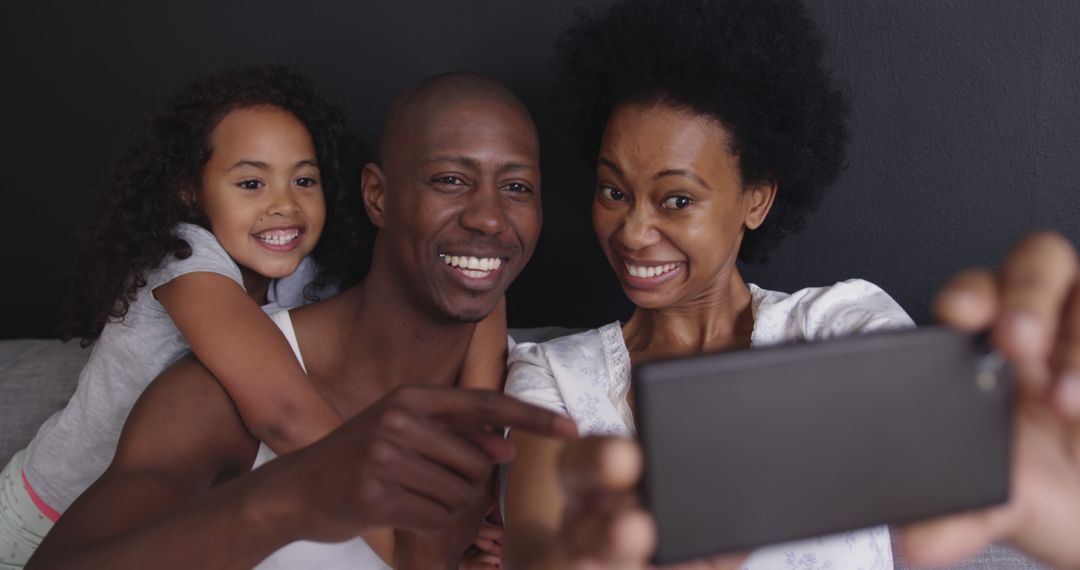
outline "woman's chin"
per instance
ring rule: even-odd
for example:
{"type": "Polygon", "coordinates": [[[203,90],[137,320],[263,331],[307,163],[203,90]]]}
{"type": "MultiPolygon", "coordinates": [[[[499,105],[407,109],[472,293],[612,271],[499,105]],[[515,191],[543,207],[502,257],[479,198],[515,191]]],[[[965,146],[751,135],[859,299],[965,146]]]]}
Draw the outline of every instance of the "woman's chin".
{"type": "Polygon", "coordinates": [[[643,289],[630,286],[625,283],[621,283],[624,293],[635,306],[641,309],[662,309],[671,306],[674,302],[675,298],[669,288],[643,289]]]}

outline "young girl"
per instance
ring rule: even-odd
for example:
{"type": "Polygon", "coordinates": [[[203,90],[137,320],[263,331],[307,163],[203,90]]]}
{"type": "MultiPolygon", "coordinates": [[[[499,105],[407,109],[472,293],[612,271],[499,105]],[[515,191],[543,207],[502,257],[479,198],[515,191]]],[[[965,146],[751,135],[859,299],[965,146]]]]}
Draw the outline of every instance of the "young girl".
{"type": "MultiPolygon", "coordinates": [[[[143,135],[120,160],[92,225],[81,239],[74,290],[61,333],[67,340],[77,335],[94,346],[69,405],[46,421],[25,451],[17,453],[0,475],[0,568],[21,567],[58,517],[110,464],[127,413],[149,381],[190,350],[217,376],[234,401],[250,432],[280,455],[313,442],[339,425],[342,421],[308,381],[281,332],[262,311],[286,309],[324,297],[359,279],[366,266],[358,177],[361,161],[341,111],[318,96],[305,79],[281,67],[261,66],[217,73],[188,85],[149,121],[143,135]]],[[[499,310],[478,328],[461,378],[472,387],[501,388],[506,343],[504,314],[499,310]]]]}

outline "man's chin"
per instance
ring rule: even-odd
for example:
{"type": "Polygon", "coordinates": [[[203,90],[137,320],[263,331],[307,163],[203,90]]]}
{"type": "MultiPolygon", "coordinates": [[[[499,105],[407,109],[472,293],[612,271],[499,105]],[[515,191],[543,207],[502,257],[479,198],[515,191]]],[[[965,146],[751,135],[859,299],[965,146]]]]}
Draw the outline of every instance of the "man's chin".
{"type": "Polygon", "coordinates": [[[472,324],[477,323],[485,319],[489,313],[473,312],[461,312],[463,313],[450,314],[449,318],[455,322],[462,324],[472,324]]]}
{"type": "Polygon", "coordinates": [[[452,303],[448,302],[443,305],[443,312],[453,322],[464,324],[470,324],[479,322],[485,319],[495,308],[501,295],[488,302],[479,298],[470,298],[465,302],[452,303]]]}

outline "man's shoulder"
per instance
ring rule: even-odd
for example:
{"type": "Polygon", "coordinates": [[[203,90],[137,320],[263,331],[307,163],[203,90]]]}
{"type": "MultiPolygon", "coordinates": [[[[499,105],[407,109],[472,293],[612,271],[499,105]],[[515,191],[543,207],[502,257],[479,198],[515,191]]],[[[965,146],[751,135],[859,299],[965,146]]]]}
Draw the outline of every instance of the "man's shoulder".
{"type": "Polygon", "coordinates": [[[279,313],[274,322],[288,335],[286,328],[291,328],[307,369],[318,368],[320,364],[332,360],[336,355],[332,352],[342,347],[340,340],[347,332],[349,324],[353,323],[359,298],[356,289],[350,289],[332,297],[279,313]]]}

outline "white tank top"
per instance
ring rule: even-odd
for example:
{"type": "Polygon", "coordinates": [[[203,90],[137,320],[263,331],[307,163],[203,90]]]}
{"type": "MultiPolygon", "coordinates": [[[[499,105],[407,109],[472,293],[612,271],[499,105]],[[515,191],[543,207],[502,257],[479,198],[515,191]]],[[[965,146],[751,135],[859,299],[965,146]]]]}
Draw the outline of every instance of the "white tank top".
{"type": "MultiPolygon", "coordinates": [[[[323,543],[308,541],[293,542],[278,550],[255,567],[259,570],[293,570],[306,568],[324,570],[391,570],[361,537],[339,543],[323,543]]],[[[284,334],[302,367],[306,370],[288,311],[283,310],[269,315],[284,334]]],[[[264,444],[260,444],[257,456],[252,466],[253,470],[276,457],[275,453],[264,444]]]]}

